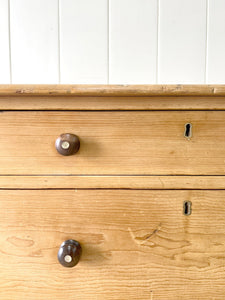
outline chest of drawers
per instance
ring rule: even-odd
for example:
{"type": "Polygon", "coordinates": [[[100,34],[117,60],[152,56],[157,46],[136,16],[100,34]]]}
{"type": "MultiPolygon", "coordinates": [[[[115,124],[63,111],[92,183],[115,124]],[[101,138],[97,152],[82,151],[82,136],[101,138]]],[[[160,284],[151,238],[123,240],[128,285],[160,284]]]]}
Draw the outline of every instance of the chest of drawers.
{"type": "Polygon", "coordinates": [[[225,98],[225,86],[7,86],[1,85],[0,90],[0,204],[1,211],[0,226],[0,299],[8,300],[15,299],[83,299],[158,299],[225,299],[225,293],[225,98]]]}

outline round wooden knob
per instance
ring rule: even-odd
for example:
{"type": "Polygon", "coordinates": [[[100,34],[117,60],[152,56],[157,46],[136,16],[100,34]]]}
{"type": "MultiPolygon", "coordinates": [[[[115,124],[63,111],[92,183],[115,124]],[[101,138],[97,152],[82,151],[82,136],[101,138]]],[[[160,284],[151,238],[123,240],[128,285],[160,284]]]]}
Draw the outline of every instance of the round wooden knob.
{"type": "Polygon", "coordinates": [[[65,267],[74,267],[79,261],[81,256],[82,250],[81,246],[79,242],[71,239],[72,240],[67,240],[62,243],[58,252],[58,259],[61,265],[65,267]]]}
{"type": "Polygon", "coordinates": [[[57,139],[55,145],[58,152],[62,155],[66,156],[74,154],[79,151],[80,146],[80,142],[78,136],[68,133],[63,133],[65,134],[61,134],[57,139]]]}

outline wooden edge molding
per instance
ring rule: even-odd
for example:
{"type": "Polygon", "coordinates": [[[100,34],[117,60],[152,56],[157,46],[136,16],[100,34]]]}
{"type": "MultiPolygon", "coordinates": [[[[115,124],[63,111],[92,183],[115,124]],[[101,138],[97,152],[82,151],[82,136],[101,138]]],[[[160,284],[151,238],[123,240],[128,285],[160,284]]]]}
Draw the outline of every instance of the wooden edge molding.
{"type": "Polygon", "coordinates": [[[220,189],[225,189],[225,176],[43,176],[16,176],[0,176],[0,189],[82,189],[86,188],[93,189],[162,189],[182,189],[191,190],[198,189],[202,190],[213,189],[213,190],[220,189]]]}
{"type": "Polygon", "coordinates": [[[0,85],[0,96],[225,96],[225,85],[0,85]]]}
{"type": "Polygon", "coordinates": [[[128,96],[120,97],[119,96],[111,97],[107,96],[103,97],[77,96],[73,97],[57,96],[53,97],[43,96],[40,97],[36,96],[22,96],[18,97],[10,96],[2,96],[0,99],[0,110],[53,110],[70,111],[77,110],[90,111],[101,110],[99,111],[109,110],[113,111],[122,110],[130,111],[135,110],[157,110],[161,111],[174,110],[225,110],[225,97],[213,97],[193,96],[185,97],[179,96],[173,97],[169,96],[161,97],[152,96],[146,97],[126,97],[128,96]]]}
{"type": "Polygon", "coordinates": [[[0,85],[0,110],[92,110],[225,110],[225,85],[133,85],[0,85]]]}

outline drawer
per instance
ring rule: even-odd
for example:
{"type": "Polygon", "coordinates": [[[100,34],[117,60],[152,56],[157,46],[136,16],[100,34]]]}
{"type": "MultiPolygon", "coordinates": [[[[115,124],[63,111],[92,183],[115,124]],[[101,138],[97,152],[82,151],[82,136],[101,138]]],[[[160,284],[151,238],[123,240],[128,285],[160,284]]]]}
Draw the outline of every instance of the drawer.
{"type": "Polygon", "coordinates": [[[59,112],[49,111],[26,112],[18,111],[5,111],[0,114],[0,175],[40,175],[44,174],[51,175],[96,175],[192,175],[225,175],[225,111],[109,111],[89,111],[73,112],[63,111],[59,112]],[[76,154],[69,156],[64,156],[58,153],[55,148],[55,141],[62,133],[71,133],[77,135],[80,140],[80,149],[76,154]],[[184,127],[188,124],[192,127],[184,127]]]}
{"type": "Polygon", "coordinates": [[[136,190],[13,190],[6,191],[0,190],[1,217],[0,222],[0,284],[1,288],[0,299],[8,300],[35,299],[83,299],[155,299],[159,300],[190,299],[224,299],[225,291],[225,208],[224,203],[225,191],[169,190],[160,191],[136,190]],[[83,252],[79,263],[73,268],[65,268],[58,262],[57,255],[61,243],[69,239],[74,239],[80,242],[83,252]],[[184,215],[184,201],[191,201],[192,205],[191,215],[184,215]]]}

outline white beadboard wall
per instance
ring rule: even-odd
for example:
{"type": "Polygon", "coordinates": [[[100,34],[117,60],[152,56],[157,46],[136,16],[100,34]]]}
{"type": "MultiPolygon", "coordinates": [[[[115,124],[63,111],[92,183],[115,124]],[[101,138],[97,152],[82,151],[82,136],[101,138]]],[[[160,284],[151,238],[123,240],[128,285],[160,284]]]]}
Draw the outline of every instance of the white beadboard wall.
{"type": "Polygon", "coordinates": [[[37,0],[0,0],[0,84],[55,84],[59,83],[68,84],[201,84],[225,84],[225,0],[37,0]]]}

